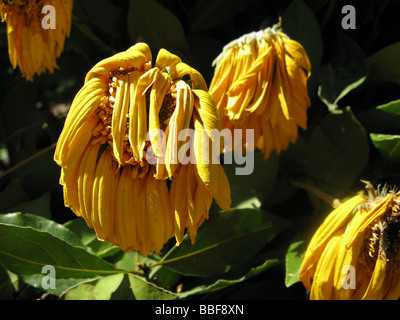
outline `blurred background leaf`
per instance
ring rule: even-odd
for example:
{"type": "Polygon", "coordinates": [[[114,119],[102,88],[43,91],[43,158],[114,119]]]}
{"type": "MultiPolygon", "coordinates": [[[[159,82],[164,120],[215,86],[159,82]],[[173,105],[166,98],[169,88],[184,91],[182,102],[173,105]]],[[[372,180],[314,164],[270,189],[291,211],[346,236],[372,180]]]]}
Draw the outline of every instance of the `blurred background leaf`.
{"type": "Polygon", "coordinates": [[[246,207],[255,208],[260,207],[262,202],[270,199],[278,169],[278,157],[274,151],[267,160],[264,160],[264,155],[260,152],[255,152],[246,154],[245,163],[242,165],[237,164],[233,153],[227,153],[223,156],[225,160],[221,161],[224,165],[224,169],[230,182],[232,203],[231,208],[241,208],[246,207]],[[255,168],[250,175],[237,175],[237,169],[246,166],[249,168],[255,168]],[[228,158],[233,160],[229,164],[224,161],[228,158]],[[243,193],[243,185],[245,185],[247,190],[246,193],[243,193]]]}
{"type": "Polygon", "coordinates": [[[204,31],[212,29],[230,20],[243,11],[249,4],[248,2],[237,0],[200,0],[195,3],[193,8],[190,12],[190,16],[194,17],[190,22],[191,30],[195,32],[204,31]]]}
{"type": "MultiPolygon", "coordinates": [[[[356,181],[360,176],[368,161],[369,151],[369,147],[366,134],[363,128],[354,116],[350,108],[346,108],[342,114],[329,114],[324,117],[316,128],[312,132],[308,142],[305,160],[305,166],[308,176],[307,182],[322,191],[333,197],[341,198],[356,181]]],[[[309,195],[316,201],[312,194],[309,195]]]]}
{"type": "Polygon", "coordinates": [[[143,41],[147,43],[153,52],[157,52],[162,48],[166,48],[181,57],[184,58],[188,56],[188,49],[183,28],[178,18],[172,13],[154,0],[131,0],[128,15],[128,28],[132,43],[143,41]]]}
{"type": "Polygon", "coordinates": [[[370,74],[368,78],[368,82],[394,82],[400,85],[400,67],[396,60],[400,53],[400,42],[397,42],[386,47],[375,53],[367,59],[370,66],[370,74]]]}
{"type": "Polygon", "coordinates": [[[355,41],[344,33],[342,31],[339,35],[334,51],[330,53],[332,57],[329,63],[323,65],[321,72],[321,84],[318,93],[321,99],[328,107],[331,112],[341,112],[338,108],[338,101],[351,91],[359,86],[364,82],[368,72],[368,66],[362,50],[355,41]]]}

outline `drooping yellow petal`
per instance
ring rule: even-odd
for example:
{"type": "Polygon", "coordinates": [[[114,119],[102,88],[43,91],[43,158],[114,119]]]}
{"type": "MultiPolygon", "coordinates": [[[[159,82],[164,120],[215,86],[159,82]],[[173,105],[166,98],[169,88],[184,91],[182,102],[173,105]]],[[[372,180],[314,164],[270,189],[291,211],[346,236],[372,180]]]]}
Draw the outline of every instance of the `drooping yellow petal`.
{"type": "Polygon", "coordinates": [[[113,110],[112,121],[113,152],[114,155],[119,164],[123,164],[124,142],[125,137],[127,128],[126,129],[127,115],[130,104],[130,75],[126,75],[118,80],[117,84],[115,102],[113,110]]]}
{"type": "Polygon", "coordinates": [[[167,71],[171,73],[171,77],[176,78],[175,68],[177,64],[181,62],[181,59],[177,56],[164,49],[160,49],[156,59],[155,67],[160,68],[158,69],[163,70],[166,68],[170,69],[167,71]]]}
{"type": "Polygon", "coordinates": [[[171,77],[166,73],[160,73],[160,74],[155,81],[150,94],[149,119],[149,136],[150,140],[153,150],[154,154],[158,157],[165,153],[166,150],[162,150],[162,141],[159,140],[162,138],[160,133],[161,127],[159,121],[159,113],[166,94],[169,88],[171,81],[171,77]]]}
{"type": "MultiPolygon", "coordinates": [[[[94,227],[100,240],[106,240],[112,238],[114,231],[114,226],[115,216],[112,214],[115,209],[115,193],[118,185],[119,177],[116,173],[117,167],[111,156],[111,152],[108,148],[102,154],[98,161],[96,170],[94,174],[92,188],[93,186],[92,195],[93,200],[92,215],[92,219],[94,227]]],[[[86,188],[90,188],[89,184],[86,188]]],[[[126,204],[127,199],[125,199],[126,204]]]]}
{"type": "Polygon", "coordinates": [[[100,145],[98,144],[95,145],[89,144],[86,149],[79,166],[79,169],[77,183],[77,188],[82,191],[78,194],[79,202],[80,206],[75,208],[75,212],[79,212],[82,217],[84,217],[90,227],[93,227],[92,219],[91,214],[93,211],[93,194],[92,196],[94,179],[96,168],[96,163],[98,156],[100,145]]]}
{"type": "Polygon", "coordinates": [[[175,237],[178,245],[182,242],[187,221],[187,214],[188,206],[186,194],[187,190],[187,185],[188,165],[181,165],[178,173],[176,177],[172,180],[171,189],[170,196],[171,194],[171,203],[174,214],[175,237]]]}
{"type": "Polygon", "coordinates": [[[138,241],[138,247],[136,250],[140,251],[145,257],[156,249],[152,245],[152,241],[150,236],[149,231],[152,227],[149,223],[147,215],[146,184],[146,178],[138,178],[133,180],[134,184],[134,190],[133,188],[134,198],[133,196],[134,211],[137,223],[138,241]]]}
{"type": "Polygon", "coordinates": [[[313,286],[311,290],[310,298],[317,300],[323,300],[330,299],[332,293],[333,287],[333,282],[335,269],[332,267],[335,265],[336,255],[334,254],[340,245],[341,241],[341,236],[337,233],[331,237],[327,243],[325,248],[326,252],[321,257],[317,264],[315,274],[313,281],[313,286]]]}
{"type": "Polygon", "coordinates": [[[120,246],[125,251],[134,249],[139,250],[139,235],[138,228],[139,212],[134,209],[136,209],[135,202],[136,194],[135,196],[134,183],[135,179],[131,179],[131,170],[129,167],[125,167],[122,172],[117,184],[116,191],[115,211],[114,218],[115,234],[112,236],[113,242],[120,246]]]}
{"type": "Polygon", "coordinates": [[[173,223],[173,218],[168,189],[165,180],[158,180],[153,177],[152,171],[147,178],[146,189],[146,199],[147,217],[149,225],[153,226],[150,233],[151,241],[156,253],[160,253],[161,250],[165,242],[174,234],[173,223]]]}
{"type": "Polygon", "coordinates": [[[387,265],[386,261],[384,261],[380,259],[378,259],[375,266],[369,285],[362,299],[365,300],[382,300],[384,297],[384,290],[382,286],[383,286],[386,274],[386,269],[387,265]]]}
{"type": "Polygon", "coordinates": [[[362,234],[367,227],[367,226],[371,225],[373,221],[375,221],[378,217],[382,216],[386,213],[388,205],[389,205],[394,196],[393,194],[387,194],[383,200],[381,201],[371,210],[369,215],[364,215],[362,220],[361,220],[357,230],[354,232],[353,236],[349,241],[348,247],[349,246],[351,246],[353,242],[360,234],[361,232],[362,234]]]}
{"type": "Polygon", "coordinates": [[[314,274],[317,262],[333,233],[341,228],[346,224],[353,213],[353,210],[359,205],[365,201],[364,197],[358,195],[353,197],[334,210],[325,220],[315,233],[312,238],[309,244],[299,272],[300,277],[306,288],[310,290],[312,274],[314,274]]]}
{"type": "Polygon", "coordinates": [[[131,96],[130,100],[131,106],[129,110],[129,121],[130,121],[128,134],[130,143],[132,147],[134,156],[137,161],[141,161],[144,157],[144,149],[145,147],[148,129],[147,123],[146,98],[146,93],[155,81],[159,75],[159,70],[156,68],[152,68],[140,77],[135,85],[131,87],[131,96]]]}
{"type": "Polygon", "coordinates": [[[212,142],[206,131],[199,121],[195,120],[194,127],[195,125],[194,144],[194,152],[196,160],[196,173],[209,191],[210,191],[218,205],[224,210],[230,210],[230,206],[231,202],[229,182],[223,169],[219,163],[213,163],[212,147],[212,142]]]}
{"type": "Polygon", "coordinates": [[[201,225],[205,219],[208,219],[209,211],[212,203],[213,197],[211,193],[206,187],[205,185],[196,174],[196,178],[198,182],[194,199],[195,214],[193,218],[193,222],[197,229],[201,225]]]}
{"type": "Polygon", "coordinates": [[[115,70],[117,65],[120,68],[127,69],[134,68],[145,72],[147,63],[151,62],[151,52],[147,44],[143,43],[137,43],[126,51],[118,53],[111,57],[104,59],[96,64],[89,72],[86,76],[85,81],[87,83],[90,79],[99,77],[108,78],[110,73],[115,70]]]}
{"type": "Polygon", "coordinates": [[[185,75],[189,75],[190,78],[192,83],[192,87],[196,89],[199,89],[207,91],[208,89],[207,85],[202,75],[195,69],[182,62],[178,63],[175,67],[175,77],[178,78],[184,77],[185,75]]]}
{"type": "Polygon", "coordinates": [[[304,68],[307,72],[307,77],[311,77],[311,64],[307,54],[306,53],[304,47],[300,45],[297,41],[295,41],[292,39],[284,38],[283,40],[284,46],[288,54],[298,63],[300,67],[304,68]]]}
{"type": "Polygon", "coordinates": [[[178,81],[176,84],[176,107],[169,121],[168,127],[169,129],[167,141],[165,163],[169,178],[173,176],[175,170],[179,164],[178,154],[180,149],[185,143],[185,141],[179,141],[179,134],[189,127],[193,110],[194,100],[190,87],[183,81],[178,81]]]}
{"type": "Polygon", "coordinates": [[[195,173],[194,165],[191,164],[187,165],[188,169],[187,176],[187,186],[186,190],[187,204],[187,212],[188,216],[187,223],[188,233],[190,237],[192,245],[194,243],[197,233],[197,226],[195,204],[195,196],[198,183],[195,173]]]}
{"type": "MultiPolygon", "coordinates": [[[[238,94],[240,90],[244,88],[245,85],[249,82],[256,82],[259,74],[265,65],[265,61],[268,61],[271,55],[272,51],[272,47],[269,46],[266,50],[262,51],[255,60],[250,63],[247,67],[243,66],[244,75],[240,77],[236,77],[235,82],[233,82],[228,92],[230,95],[234,94],[238,94]]],[[[250,53],[252,57],[257,53],[256,48],[251,48],[254,49],[250,53]]]]}

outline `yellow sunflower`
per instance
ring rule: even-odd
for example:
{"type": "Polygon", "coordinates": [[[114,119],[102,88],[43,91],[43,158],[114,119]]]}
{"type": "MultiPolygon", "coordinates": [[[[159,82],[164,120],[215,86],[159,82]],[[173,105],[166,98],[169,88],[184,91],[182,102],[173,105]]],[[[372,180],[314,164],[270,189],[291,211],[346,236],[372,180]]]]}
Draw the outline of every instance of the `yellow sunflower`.
{"type": "Polygon", "coordinates": [[[348,200],[330,213],[314,235],[309,245],[300,269],[300,278],[305,286],[310,292],[310,298],[317,300],[384,300],[399,299],[400,295],[400,194],[385,188],[379,192],[369,185],[369,196],[358,195],[348,200]]]}
{"type": "Polygon", "coordinates": [[[138,43],[126,51],[119,53],[96,64],[87,74],[84,85],[74,99],[56,148],[55,161],[62,167],[60,182],[63,186],[65,205],[71,208],[76,215],[84,218],[89,226],[95,229],[99,239],[112,242],[126,251],[133,249],[139,251],[145,256],[154,251],[158,254],[166,241],[174,235],[179,245],[186,229],[194,243],[198,228],[207,217],[213,198],[223,210],[230,210],[230,187],[222,165],[211,162],[211,154],[205,143],[213,143],[212,136],[207,134],[213,129],[221,129],[217,110],[200,73],[181,61],[179,57],[163,49],[159,51],[153,67],[151,49],[144,43],[138,43]],[[194,134],[182,135],[185,131],[194,134]]]}
{"type": "Polygon", "coordinates": [[[71,15],[73,4],[73,0],[6,0],[0,2],[0,9],[2,21],[6,21],[7,25],[8,48],[10,61],[14,69],[18,66],[23,76],[28,80],[32,81],[34,74],[41,74],[47,71],[53,73],[54,69],[58,68],[56,60],[61,54],[64,47],[65,38],[69,37],[71,25],[71,15]],[[46,15],[50,15],[52,11],[41,10],[46,6],[50,6],[54,9],[55,15],[53,20],[54,26],[48,26],[46,15]]]}
{"type": "Polygon", "coordinates": [[[307,109],[310,104],[307,88],[307,81],[311,74],[311,64],[303,47],[297,42],[291,39],[276,26],[244,35],[226,45],[221,53],[213,63],[215,71],[209,91],[216,103],[223,127],[231,130],[237,128],[254,130],[254,145],[264,152],[266,159],[273,149],[278,153],[287,148],[290,142],[295,142],[298,135],[298,126],[306,130],[307,123],[307,109]]]}

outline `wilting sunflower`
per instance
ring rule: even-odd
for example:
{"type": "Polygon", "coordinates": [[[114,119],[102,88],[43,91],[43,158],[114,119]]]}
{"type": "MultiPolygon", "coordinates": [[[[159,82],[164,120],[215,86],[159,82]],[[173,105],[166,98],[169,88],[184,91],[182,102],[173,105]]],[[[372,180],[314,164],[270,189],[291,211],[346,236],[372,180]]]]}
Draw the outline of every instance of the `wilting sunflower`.
{"type": "Polygon", "coordinates": [[[47,71],[53,73],[54,69],[58,68],[56,60],[61,54],[64,47],[65,38],[69,36],[71,25],[71,15],[73,4],[73,0],[0,0],[0,9],[2,21],[6,21],[7,25],[8,48],[10,61],[14,69],[18,66],[23,76],[28,80],[33,80],[34,74],[41,74],[47,71]],[[47,5],[53,6],[55,13],[55,26],[49,27],[48,28],[46,14],[51,14],[47,12],[42,13],[42,8],[47,5]]]}
{"type": "Polygon", "coordinates": [[[186,228],[193,243],[198,229],[207,217],[213,198],[222,209],[230,210],[230,187],[222,166],[212,161],[198,161],[212,158],[206,143],[212,143],[212,137],[207,133],[213,129],[221,129],[217,110],[201,74],[164,49],[160,50],[153,67],[151,51],[145,43],[138,43],[125,52],[119,53],[96,64],[87,74],[84,85],[74,99],[56,148],[55,160],[62,168],[60,182],[63,186],[65,204],[73,210],[77,216],[83,217],[89,226],[95,229],[99,239],[112,242],[125,250],[137,250],[146,255],[154,251],[158,254],[166,241],[175,235],[178,245],[182,240],[186,228]],[[180,136],[185,130],[194,134],[180,136]]]}
{"type": "Polygon", "coordinates": [[[303,47],[297,42],[291,39],[276,26],[244,35],[226,45],[221,53],[213,63],[215,70],[209,91],[216,103],[223,127],[233,129],[237,128],[254,130],[254,145],[264,152],[266,159],[272,150],[279,152],[286,149],[290,142],[295,142],[298,135],[298,125],[305,130],[307,125],[307,109],[310,103],[307,88],[307,81],[311,73],[311,64],[303,47]]]}
{"type": "Polygon", "coordinates": [[[400,295],[400,194],[385,188],[378,193],[369,183],[369,196],[358,195],[348,200],[332,212],[322,224],[314,235],[309,245],[300,269],[300,278],[307,289],[311,291],[310,299],[368,300],[399,299],[400,295]]]}

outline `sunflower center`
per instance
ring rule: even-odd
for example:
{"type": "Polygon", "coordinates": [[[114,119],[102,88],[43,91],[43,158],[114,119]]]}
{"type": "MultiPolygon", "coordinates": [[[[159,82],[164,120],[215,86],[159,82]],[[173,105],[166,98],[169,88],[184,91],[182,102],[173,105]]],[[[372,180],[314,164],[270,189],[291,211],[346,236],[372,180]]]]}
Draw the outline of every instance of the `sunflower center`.
{"type": "Polygon", "coordinates": [[[400,266],[400,199],[395,196],[393,198],[387,207],[386,213],[377,221],[373,224],[367,232],[366,240],[364,250],[364,252],[368,253],[368,256],[365,260],[367,266],[371,271],[373,270],[377,259],[381,259],[392,266],[392,270],[398,270],[400,266]]]}
{"type": "MultiPolygon", "coordinates": [[[[128,164],[134,167],[138,166],[145,168],[149,166],[143,157],[138,158],[132,147],[129,134],[130,130],[130,126],[137,126],[134,120],[130,118],[129,112],[133,107],[131,99],[136,88],[128,83],[132,81],[132,77],[141,77],[146,72],[133,68],[124,69],[120,68],[111,72],[109,77],[108,90],[102,98],[100,103],[95,113],[99,119],[98,125],[92,132],[93,139],[92,143],[99,143],[111,149],[115,160],[120,166],[124,166],[128,164]],[[116,147],[119,151],[120,155],[115,154],[116,147]],[[140,74],[133,74],[136,72],[140,72],[140,74]]],[[[176,107],[176,94],[174,91],[174,85],[172,85],[165,95],[158,115],[160,128],[164,132],[176,107]]],[[[146,128],[146,134],[149,126],[148,122],[149,114],[150,96],[152,84],[139,96],[144,96],[145,102],[146,123],[140,123],[140,125],[146,128]]],[[[146,141],[143,148],[144,154],[151,145],[150,141],[146,141]]]]}

